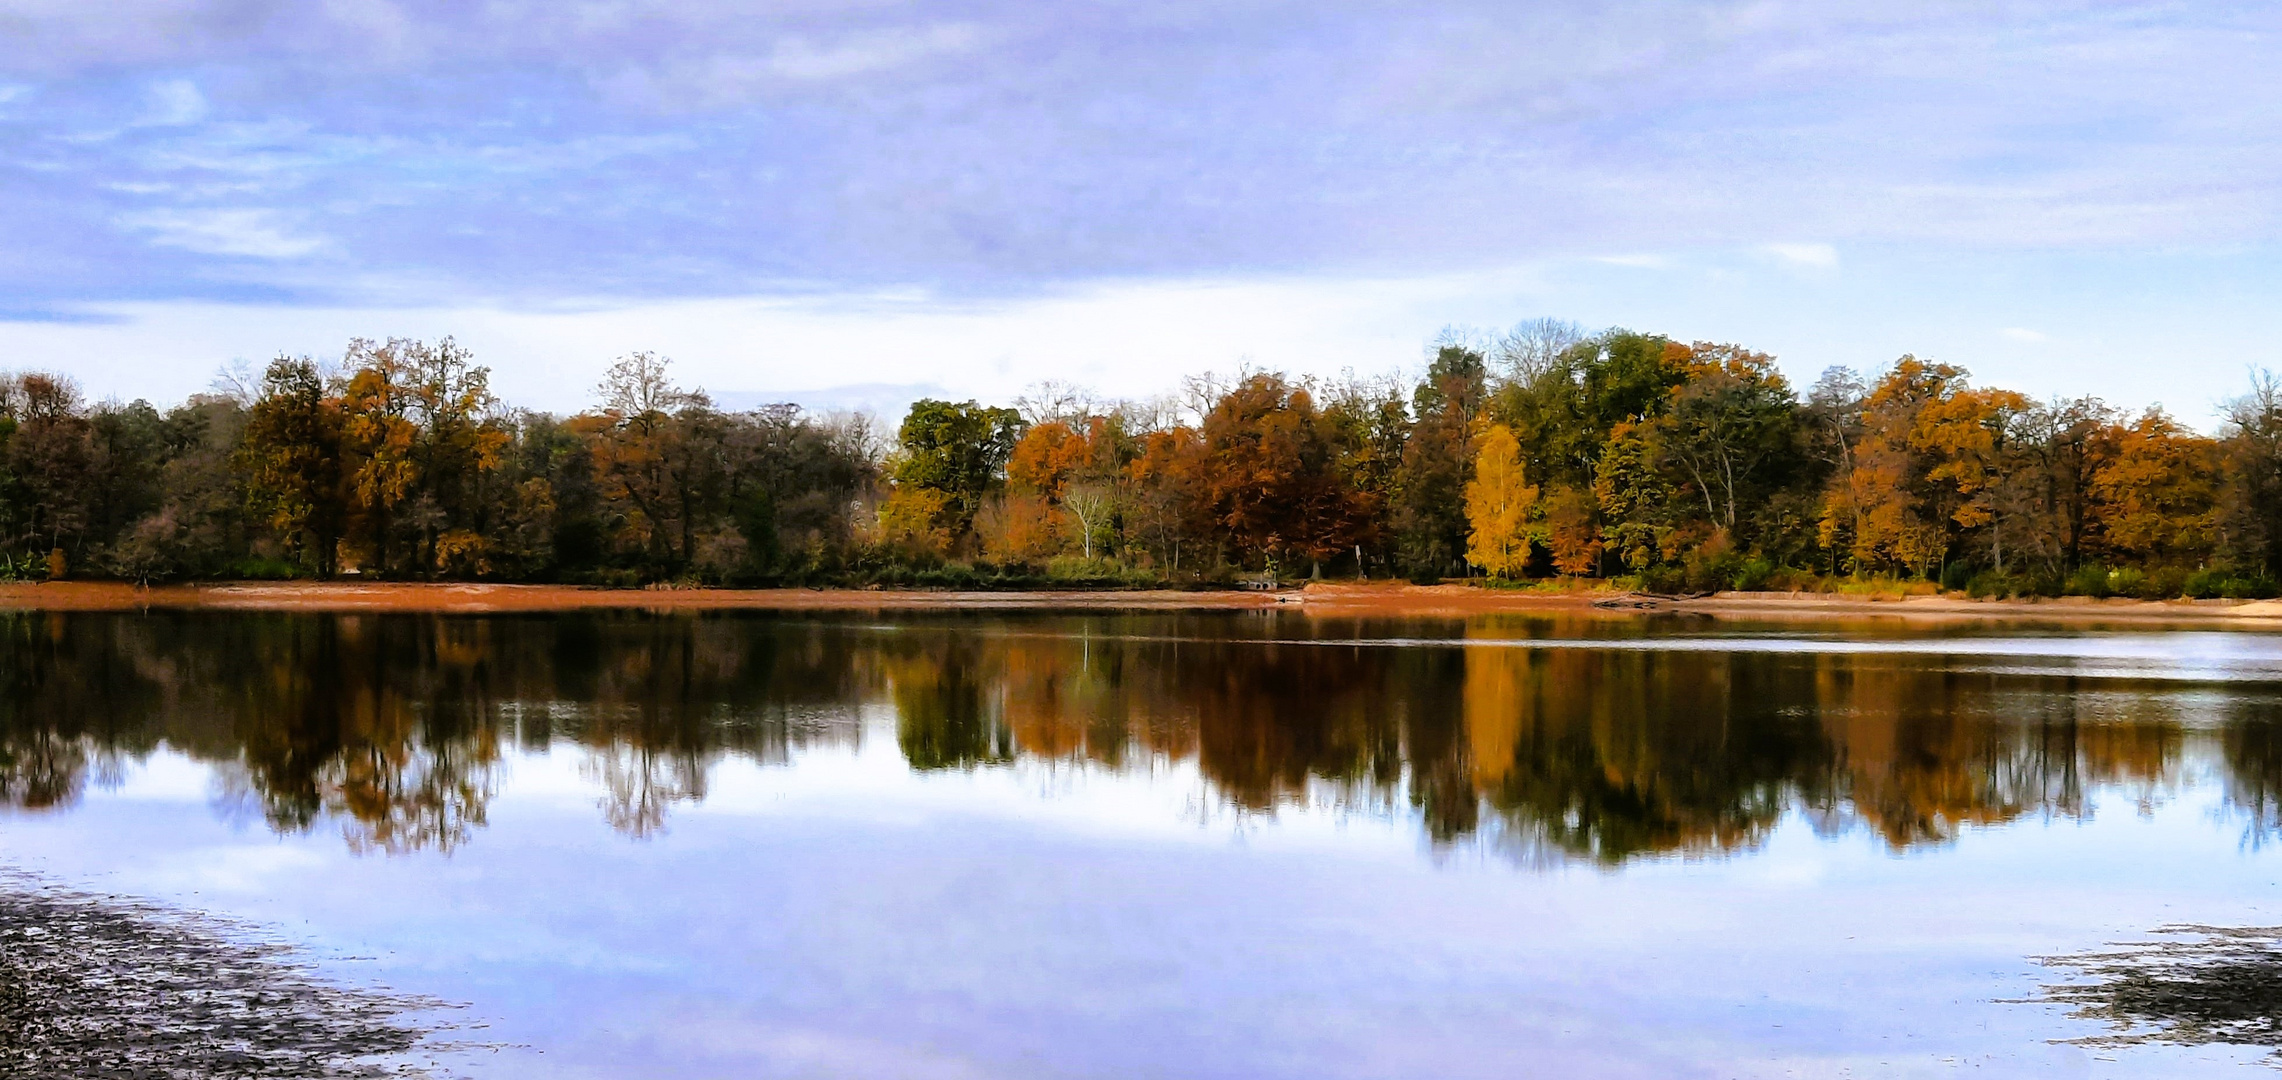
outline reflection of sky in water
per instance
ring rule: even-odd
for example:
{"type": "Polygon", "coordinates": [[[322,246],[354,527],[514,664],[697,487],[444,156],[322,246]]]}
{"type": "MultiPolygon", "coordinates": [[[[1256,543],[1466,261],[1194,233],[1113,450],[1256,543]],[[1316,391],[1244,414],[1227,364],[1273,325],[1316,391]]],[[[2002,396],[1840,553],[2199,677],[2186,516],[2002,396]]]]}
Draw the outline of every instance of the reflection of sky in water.
{"type": "Polygon", "coordinates": [[[279,838],[204,813],[205,770],[164,753],[70,814],[12,820],[0,846],[10,860],[103,889],[154,894],[279,925],[337,956],[336,970],[473,1002],[490,1038],[526,1045],[465,1064],[472,1076],[1637,1076],[1938,1075],[1955,1066],[2009,1075],[2177,1076],[2256,1057],[2228,1050],[2089,1052],[2043,1041],[2089,1030],[2041,1008],[1990,1003],[2025,993],[2040,974],[2022,960],[2181,920],[2277,923],[2274,861],[2246,853],[2202,785],[2143,813],[2126,798],[2105,797],[2086,818],[1973,831],[1954,845],[1897,856],[1861,833],[1827,838],[1793,814],[1749,857],[1526,871],[1475,847],[1423,854],[1413,831],[1389,819],[1288,808],[1271,817],[1200,813],[1194,771],[1045,767],[918,775],[903,767],[889,731],[800,753],[785,767],[729,759],[714,768],[707,799],[678,812],[665,834],[634,842],[603,827],[574,751],[517,755],[484,842],[445,856],[355,857],[325,834],[279,838]]]}
{"type": "MultiPolygon", "coordinates": [[[[519,1046],[458,1065],[473,1077],[1715,1077],[1996,1075],[2155,1077],[2236,1074],[2259,1053],[2221,1048],[2091,1051],[2047,1042],[2097,1030],[2042,1006],[2005,1005],[2047,975],[2023,958],[2081,949],[2167,923],[2282,924],[2282,863],[2236,800],[2227,716],[2253,687],[2104,684],[2066,690],[2039,679],[1989,683],[1951,702],[1891,701],[1916,724],[2010,724],[1949,743],[1847,729],[1842,694],[1821,699],[1845,766],[1890,783],[2022,789],[1940,796],[2006,810],[1907,845],[1851,821],[1845,799],[1892,793],[1862,785],[1819,809],[1792,799],[1751,843],[1652,850],[1599,864],[1549,843],[1518,817],[1485,816],[1478,829],[1436,841],[1421,830],[1415,774],[1388,788],[1317,776],[1263,807],[1242,810],[1196,753],[1136,753],[1114,761],[1029,753],[990,767],[913,770],[893,696],[785,712],[782,723],[815,734],[780,751],[707,756],[651,832],[639,839],[611,826],[609,784],[633,749],[555,739],[505,744],[480,835],[450,851],[354,855],[327,822],[306,833],[274,835],[226,768],[170,747],[116,763],[67,811],[0,818],[0,860],[103,890],[152,895],[273,924],[317,947],[335,970],[470,1003],[485,1038],[519,1046]],[[2160,729],[2159,765],[2102,770],[2094,736],[2160,729]],[[1892,774],[1881,763],[1951,746],[2004,750],[1975,769],[1892,774]],[[2022,740],[2056,716],[2087,725],[2067,742],[2022,740]]],[[[2282,668],[2282,642],[2268,636],[2115,634],[2036,638],[1532,640],[1512,646],[1876,657],[1869,676],[1932,669],[1987,680],[1990,657],[2044,676],[2129,668],[2131,678],[2243,682],[2282,668]]],[[[583,725],[616,705],[508,698],[497,709],[583,725]]],[[[1913,695],[1947,685],[1938,678],[1895,683],[1913,695]]],[[[1689,761],[1660,765],[1681,786],[1689,761]]]]}

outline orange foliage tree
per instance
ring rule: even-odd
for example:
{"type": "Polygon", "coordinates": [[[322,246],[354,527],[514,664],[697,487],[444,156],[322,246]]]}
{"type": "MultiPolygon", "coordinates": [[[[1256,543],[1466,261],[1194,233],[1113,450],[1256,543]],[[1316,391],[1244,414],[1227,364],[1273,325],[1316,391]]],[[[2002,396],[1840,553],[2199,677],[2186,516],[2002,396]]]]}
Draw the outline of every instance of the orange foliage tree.
{"type": "Polygon", "coordinates": [[[1362,505],[1340,472],[1336,450],[1308,392],[1276,376],[1263,374],[1245,379],[1223,395],[1204,420],[1198,441],[1191,445],[1196,496],[1201,499],[1207,517],[1242,559],[1308,559],[1319,564],[1351,546],[1367,527],[1362,505]]]}
{"type": "Polygon", "coordinates": [[[2155,564],[2191,565],[2207,558],[2213,552],[2220,448],[2216,441],[2190,433],[2159,409],[2150,409],[2130,424],[2118,426],[2114,440],[2115,452],[2092,476],[2091,487],[2108,550],[2129,558],[2155,564]]]}

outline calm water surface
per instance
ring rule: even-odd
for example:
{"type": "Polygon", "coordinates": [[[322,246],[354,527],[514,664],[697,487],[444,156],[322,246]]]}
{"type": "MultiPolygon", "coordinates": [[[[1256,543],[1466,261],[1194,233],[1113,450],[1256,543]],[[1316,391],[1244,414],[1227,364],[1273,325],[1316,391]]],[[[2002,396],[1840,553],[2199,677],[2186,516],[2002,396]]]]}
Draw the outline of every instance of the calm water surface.
{"type": "Polygon", "coordinates": [[[2030,959],[2139,937],[2165,923],[2274,926],[2282,908],[2282,639],[2252,633],[1966,633],[1627,619],[1335,620],[1286,614],[564,617],[0,614],[0,866],[252,920],[304,942],[342,977],[463,1001],[497,1048],[460,1055],[453,1067],[476,1077],[1692,1077],[2241,1075],[2264,1051],[2228,1046],[2088,1048],[2063,1042],[2105,1029],[2025,998],[2056,976],[2030,959]]]}

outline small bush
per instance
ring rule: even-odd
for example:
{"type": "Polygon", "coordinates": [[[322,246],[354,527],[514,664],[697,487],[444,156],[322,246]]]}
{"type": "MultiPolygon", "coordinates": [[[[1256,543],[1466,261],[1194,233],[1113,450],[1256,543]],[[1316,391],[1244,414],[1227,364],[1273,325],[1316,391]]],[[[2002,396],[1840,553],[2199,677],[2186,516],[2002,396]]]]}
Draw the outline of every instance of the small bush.
{"type": "Polygon", "coordinates": [[[2232,575],[2223,568],[2203,568],[2191,572],[2182,584],[2183,595],[2195,599],[2214,599],[2224,597],[2232,575]]]}
{"type": "Polygon", "coordinates": [[[1711,592],[1731,588],[1745,565],[1743,558],[1732,551],[1708,552],[1701,549],[1686,560],[1683,569],[1686,589],[1696,592],[1711,592]]]}
{"type": "Polygon", "coordinates": [[[1670,595],[1686,591],[1688,587],[1688,575],[1682,567],[1669,564],[1663,564],[1646,569],[1639,576],[1641,591],[1652,594],[1670,595]]]}
{"type": "Polygon", "coordinates": [[[1820,576],[1812,571],[1788,567],[1781,567],[1769,576],[1761,588],[1769,591],[1814,593],[1827,591],[1820,576]]]}
{"type": "Polygon", "coordinates": [[[2110,594],[2129,597],[2140,597],[2144,592],[2147,580],[2145,572],[2137,568],[2125,567],[2110,571],[2107,584],[2110,594]]]}
{"type": "Polygon", "coordinates": [[[910,585],[925,589],[943,589],[962,588],[972,583],[968,579],[971,573],[967,568],[953,565],[947,565],[919,570],[910,576],[910,585]]]}
{"type": "Polygon", "coordinates": [[[1977,575],[1973,566],[1963,562],[1952,562],[1944,565],[1939,578],[1940,587],[1945,591],[1968,589],[1971,581],[1977,575]]]}
{"type": "Polygon", "coordinates": [[[2064,594],[2099,598],[2110,595],[2110,576],[2106,567],[2098,564],[2087,564],[2078,568],[2067,579],[2064,586],[2064,594]]]}
{"type": "Polygon", "coordinates": [[[2276,582],[2263,574],[2237,574],[2230,577],[2225,593],[2226,597],[2241,599],[2266,599],[2273,598],[2282,593],[2276,582]]]}
{"type": "Polygon", "coordinates": [[[2186,570],[2176,567],[2164,567],[2147,574],[2137,594],[2143,599],[2160,600],[2176,598],[2182,595],[2188,575],[2186,570]]]}
{"type": "Polygon", "coordinates": [[[1120,568],[1114,561],[1107,559],[1089,559],[1074,555],[1052,557],[1047,564],[1047,577],[1058,583],[1096,583],[1113,580],[1119,576],[1120,568]]]}
{"type": "Polygon", "coordinates": [[[1968,596],[1977,599],[1999,599],[2016,594],[2017,586],[2013,579],[2007,575],[1990,570],[1975,574],[1967,580],[1964,589],[1968,596]]]}
{"type": "Polygon", "coordinates": [[[302,568],[292,561],[280,558],[255,556],[238,561],[231,568],[231,575],[242,580],[288,580],[302,576],[302,568]]]}
{"type": "Polygon", "coordinates": [[[1779,570],[1775,563],[1763,557],[1756,557],[1745,561],[1735,572],[1732,581],[1732,587],[1739,591],[1761,591],[1766,589],[1779,570]]]}
{"type": "Polygon", "coordinates": [[[2182,585],[2182,594],[2196,599],[2234,598],[2249,599],[2263,599],[2275,597],[2279,591],[2275,581],[2263,574],[2241,574],[2228,567],[2211,567],[2195,571],[2187,575],[2182,585]]]}

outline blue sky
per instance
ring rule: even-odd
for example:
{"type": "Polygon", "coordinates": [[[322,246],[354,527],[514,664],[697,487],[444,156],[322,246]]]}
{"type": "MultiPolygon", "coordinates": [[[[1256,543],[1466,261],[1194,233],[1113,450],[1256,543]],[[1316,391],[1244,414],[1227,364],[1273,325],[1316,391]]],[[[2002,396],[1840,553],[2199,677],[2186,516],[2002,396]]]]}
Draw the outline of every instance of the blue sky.
{"type": "Polygon", "coordinates": [[[1830,363],[1872,367],[1912,350],[2037,394],[2091,391],[2132,407],[2158,400],[2198,423],[2258,365],[2282,366],[2267,324],[2282,277],[2276,238],[2282,159],[2282,10],[2269,5],[2077,3],[936,3],[324,2],[0,0],[0,366],[62,368],[102,395],[180,397],[222,365],[285,351],[336,355],[349,335],[459,333],[518,402],[574,409],[613,354],[644,347],[669,352],[687,378],[727,393],[1011,394],[1038,378],[1077,379],[1123,395],[1170,388],[1179,373],[1253,363],[1299,371],[1411,367],[1445,323],[1493,326],[1545,315],[1752,344],[1805,380],[1830,363]]]}

